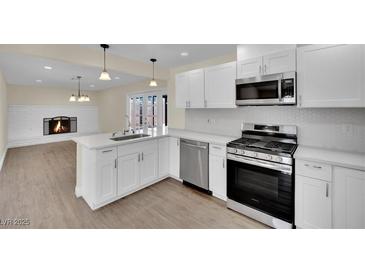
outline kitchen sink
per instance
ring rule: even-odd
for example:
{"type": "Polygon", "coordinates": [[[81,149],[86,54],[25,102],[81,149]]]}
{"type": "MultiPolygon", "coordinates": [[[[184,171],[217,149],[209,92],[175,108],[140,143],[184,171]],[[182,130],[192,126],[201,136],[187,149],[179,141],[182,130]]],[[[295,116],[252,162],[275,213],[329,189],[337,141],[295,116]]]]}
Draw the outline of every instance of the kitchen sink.
{"type": "Polygon", "coordinates": [[[146,137],[151,136],[147,134],[132,134],[134,135],[129,135],[117,137],[110,138],[110,140],[116,141],[120,141],[134,139],[146,137]]]}

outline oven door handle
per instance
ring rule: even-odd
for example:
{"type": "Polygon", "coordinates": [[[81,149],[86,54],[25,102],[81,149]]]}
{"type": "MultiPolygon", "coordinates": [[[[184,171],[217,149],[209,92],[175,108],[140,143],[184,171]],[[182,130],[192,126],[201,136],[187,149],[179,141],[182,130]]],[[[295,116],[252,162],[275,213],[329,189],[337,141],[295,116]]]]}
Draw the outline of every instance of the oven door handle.
{"type": "Polygon", "coordinates": [[[276,170],[282,172],[282,173],[291,175],[292,173],[292,167],[279,164],[265,162],[261,160],[253,159],[245,157],[242,157],[230,154],[227,154],[227,159],[234,160],[232,161],[237,161],[243,163],[250,164],[261,167],[276,170]]]}

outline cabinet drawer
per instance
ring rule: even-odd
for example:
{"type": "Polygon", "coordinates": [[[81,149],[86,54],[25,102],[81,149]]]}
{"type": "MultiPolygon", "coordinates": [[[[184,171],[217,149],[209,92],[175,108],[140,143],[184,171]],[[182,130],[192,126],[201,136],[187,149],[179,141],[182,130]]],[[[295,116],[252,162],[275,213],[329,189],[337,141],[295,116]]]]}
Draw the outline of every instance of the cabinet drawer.
{"type": "Polygon", "coordinates": [[[116,158],[117,156],[117,148],[115,147],[108,147],[110,148],[98,149],[97,152],[97,157],[99,161],[108,160],[112,160],[116,158]]]}
{"type": "Polygon", "coordinates": [[[301,160],[296,160],[296,169],[295,167],[296,174],[317,179],[328,181],[332,181],[332,169],[331,165],[316,162],[301,160]]]}
{"type": "Polygon", "coordinates": [[[210,144],[209,147],[209,153],[213,155],[219,156],[226,157],[226,146],[217,145],[213,144],[210,144]]]}

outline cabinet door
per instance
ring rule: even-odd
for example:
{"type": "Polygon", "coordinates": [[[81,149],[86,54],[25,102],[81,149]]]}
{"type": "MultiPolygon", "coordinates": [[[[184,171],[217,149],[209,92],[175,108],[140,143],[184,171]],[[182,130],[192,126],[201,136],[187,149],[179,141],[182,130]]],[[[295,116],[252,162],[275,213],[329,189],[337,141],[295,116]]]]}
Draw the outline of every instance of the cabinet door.
{"type": "Polygon", "coordinates": [[[176,107],[179,108],[186,108],[189,100],[190,99],[189,92],[189,73],[185,72],[186,73],[181,73],[176,75],[175,80],[176,101],[176,107]]]}
{"type": "Polygon", "coordinates": [[[333,206],[333,220],[334,228],[365,228],[365,172],[361,171],[337,167],[334,167],[334,183],[333,206]]]}
{"type": "Polygon", "coordinates": [[[237,79],[258,76],[262,74],[262,56],[254,58],[243,60],[241,60],[237,62],[237,79]]]}
{"type": "Polygon", "coordinates": [[[179,178],[180,176],[180,142],[179,138],[171,137],[169,137],[169,172],[171,176],[175,178],[179,178]]]}
{"type": "Polygon", "coordinates": [[[365,106],[364,101],[365,94],[364,83],[365,76],[364,63],[364,45],[310,45],[312,46],[299,47],[297,51],[297,74],[298,102],[300,107],[360,107],[365,106]]]}
{"type": "Polygon", "coordinates": [[[117,152],[116,148],[111,148],[109,149],[105,149],[98,151],[97,160],[97,181],[95,195],[95,203],[100,204],[104,203],[116,197],[117,187],[117,169],[116,164],[117,152]]]}
{"type": "Polygon", "coordinates": [[[236,73],[236,62],[231,62],[224,64],[220,65],[211,67],[205,69],[205,93],[206,107],[211,108],[235,108],[235,93],[236,89],[235,85],[236,73]]]}
{"type": "Polygon", "coordinates": [[[199,69],[197,70],[189,71],[189,94],[188,107],[191,108],[204,108],[205,104],[204,103],[204,71],[203,69],[199,69]]]}
{"type": "Polygon", "coordinates": [[[146,142],[142,144],[141,145],[141,152],[140,173],[140,179],[141,185],[149,184],[150,183],[158,178],[158,146],[156,141],[149,141],[151,142],[146,142]]]}
{"type": "Polygon", "coordinates": [[[292,50],[288,50],[266,55],[263,58],[263,74],[267,75],[270,74],[280,73],[292,71],[296,71],[296,49],[290,49],[292,50]]]}
{"type": "Polygon", "coordinates": [[[214,196],[223,200],[226,200],[226,180],[227,182],[226,173],[226,158],[224,157],[214,155],[210,154],[209,157],[209,188],[212,192],[214,196]]]}
{"type": "Polygon", "coordinates": [[[298,175],[296,175],[295,180],[295,223],[297,227],[304,228],[332,228],[331,207],[331,183],[324,181],[298,175]]]}
{"type": "Polygon", "coordinates": [[[139,184],[139,176],[140,170],[139,172],[140,153],[133,153],[131,154],[125,155],[118,157],[118,196],[125,194],[134,190],[138,188],[139,184]]]}
{"type": "Polygon", "coordinates": [[[169,175],[169,139],[170,138],[166,137],[158,140],[158,146],[159,172],[159,177],[161,178],[169,175]]]}

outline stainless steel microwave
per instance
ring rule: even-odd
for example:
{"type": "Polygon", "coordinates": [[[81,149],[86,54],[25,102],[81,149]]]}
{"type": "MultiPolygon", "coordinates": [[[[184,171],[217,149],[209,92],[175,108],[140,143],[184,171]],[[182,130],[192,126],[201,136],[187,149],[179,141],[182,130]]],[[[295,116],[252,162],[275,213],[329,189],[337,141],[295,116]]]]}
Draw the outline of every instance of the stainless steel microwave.
{"type": "Polygon", "coordinates": [[[275,74],[271,75],[240,79],[236,79],[236,105],[296,105],[296,72],[287,72],[285,73],[275,74]]]}

